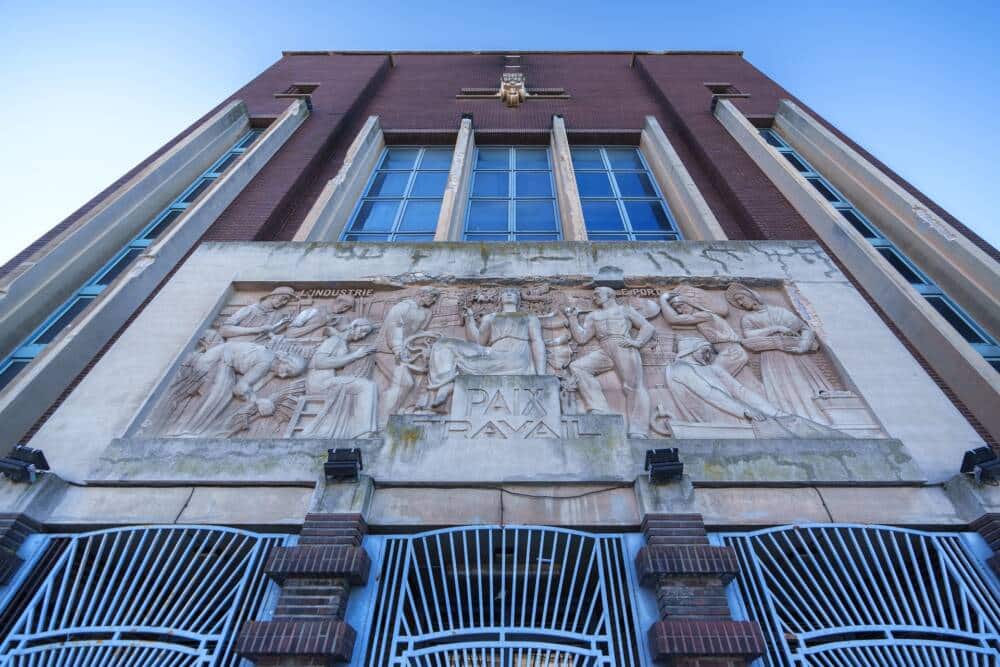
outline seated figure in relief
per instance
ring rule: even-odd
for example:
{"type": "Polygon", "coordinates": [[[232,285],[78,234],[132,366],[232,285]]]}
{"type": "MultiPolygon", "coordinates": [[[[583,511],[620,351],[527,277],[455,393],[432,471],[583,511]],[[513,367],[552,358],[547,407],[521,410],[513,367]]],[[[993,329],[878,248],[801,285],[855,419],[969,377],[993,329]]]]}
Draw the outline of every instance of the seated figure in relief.
{"type": "Polygon", "coordinates": [[[539,318],[533,314],[520,312],[520,291],[514,288],[507,288],[500,291],[501,312],[486,314],[478,325],[472,310],[467,308],[464,312],[465,327],[468,340],[446,337],[438,338],[432,345],[428,359],[428,388],[431,392],[428,407],[437,408],[444,404],[452,392],[454,379],[460,374],[489,375],[543,375],[546,369],[545,346],[539,318]]]}
{"type": "Polygon", "coordinates": [[[742,384],[721,364],[716,363],[717,352],[711,343],[703,339],[688,338],[681,340],[676,360],[666,368],[665,374],[668,388],[673,396],[679,419],[689,422],[716,424],[751,423],[758,438],[798,437],[803,438],[846,438],[850,436],[801,415],[791,414],[775,405],[763,396],[742,384]]]}
{"type": "Polygon", "coordinates": [[[195,351],[185,362],[171,386],[170,413],[165,421],[167,429],[164,435],[195,437],[213,437],[229,435],[233,429],[224,417],[233,400],[269,410],[266,402],[258,396],[257,391],[273,377],[285,379],[300,376],[306,370],[306,361],[298,355],[275,351],[257,343],[241,341],[225,341],[214,329],[208,329],[200,337],[195,351]]]}
{"type": "Polygon", "coordinates": [[[378,387],[369,377],[373,368],[372,355],[376,348],[371,345],[364,345],[351,352],[347,343],[361,341],[374,331],[375,327],[368,319],[354,319],[343,333],[332,327],[325,328],[323,332],[326,337],[313,354],[305,377],[303,401],[315,401],[320,407],[307,426],[296,434],[300,437],[327,438],[353,438],[373,435],[378,429],[378,387]],[[360,360],[367,360],[361,367],[345,373],[347,367],[360,360]]]}
{"type": "Polygon", "coordinates": [[[726,289],[726,297],[731,305],[746,312],[741,321],[744,347],[760,354],[760,369],[764,390],[769,401],[786,412],[803,416],[820,423],[830,423],[815,401],[814,396],[834,390],[809,353],[818,351],[819,343],[813,330],[801,319],[786,308],[765,303],[755,291],[739,283],[733,283],[726,289]]]}

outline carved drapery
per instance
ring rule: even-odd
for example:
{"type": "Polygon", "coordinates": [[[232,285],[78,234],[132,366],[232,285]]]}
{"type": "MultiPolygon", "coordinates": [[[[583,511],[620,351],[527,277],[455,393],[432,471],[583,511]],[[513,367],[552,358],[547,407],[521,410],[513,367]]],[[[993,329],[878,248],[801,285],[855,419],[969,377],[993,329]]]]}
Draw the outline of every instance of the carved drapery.
{"type": "Polygon", "coordinates": [[[736,438],[832,438],[885,436],[865,403],[838,374],[822,343],[821,325],[804,302],[781,286],[748,286],[738,283],[694,283],[674,280],[615,289],[574,284],[335,285],[302,288],[280,285],[265,289],[238,289],[164,384],[138,430],[139,437],[340,438],[370,437],[384,429],[391,415],[455,416],[482,413],[476,427],[559,436],[560,419],[582,414],[621,415],[629,437],[736,438]]]}

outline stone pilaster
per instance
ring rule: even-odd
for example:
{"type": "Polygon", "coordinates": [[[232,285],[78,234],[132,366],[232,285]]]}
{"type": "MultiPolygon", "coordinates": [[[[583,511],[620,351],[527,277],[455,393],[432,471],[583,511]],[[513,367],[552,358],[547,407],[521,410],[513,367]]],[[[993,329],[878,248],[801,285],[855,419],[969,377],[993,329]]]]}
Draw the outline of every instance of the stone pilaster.
{"type": "Polygon", "coordinates": [[[987,513],[971,523],[970,527],[981,535],[994,553],[991,557],[987,559],[987,563],[992,570],[1000,577],[1000,513],[987,513]]]}
{"type": "Polygon", "coordinates": [[[735,553],[729,547],[710,546],[701,514],[647,514],[642,524],[647,544],[636,557],[636,569],[640,584],[656,588],[660,620],[649,629],[649,641],[654,660],[665,661],[678,667],[743,667],[765,650],[760,628],[754,621],[732,621],[724,587],[736,574],[738,566],[735,553]]]}
{"type": "Polygon", "coordinates": [[[247,622],[237,642],[237,653],[262,665],[304,667],[350,661],[353,652],[355,637],[355,630],[343,620],[351,587],[366,584],[370,567],[369,557],[361,545],[367,527],[360,514],[325,514],[313,513],[306,516],[298,544],[291,547],[278,547],[273,550],[266,565],[266,572],[283,588],[272,620],[247,622]]]}
{"type": "Polygon", "coordinates": [[[24,561],[16,554],[21,545],[30,534],[38,531],[39,525],[25,514],[13,513],[0,513],[0,585],[6,584],[20,567],[24,561]]]}

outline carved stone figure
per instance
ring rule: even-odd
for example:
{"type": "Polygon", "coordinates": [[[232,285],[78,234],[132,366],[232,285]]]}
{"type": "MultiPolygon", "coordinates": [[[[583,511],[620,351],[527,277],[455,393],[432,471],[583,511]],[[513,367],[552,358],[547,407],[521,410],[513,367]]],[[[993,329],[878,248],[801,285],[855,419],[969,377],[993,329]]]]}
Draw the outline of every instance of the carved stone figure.
{"type": "Polygon", "coordinates": [[[650,418],[650,400],[644,377],[642,361],[639,350],[654,335],[654,328],[640,313],[630,306],[624,306],[617,303],[614,290],[604,286],[593,289],[593,301],[597,308],[584,316],[582,324],[579,319],[579,310],[575,307],[567,307],[565,311],[568,317],[572,336],[581,346],[595,337],[601,347],[570,363],[569,368],[576,381],[581,401],[589,413],[611,413],[610,407],[597,378],[600,374],[613,371],[620,382],[625,395],[627,428],[630,437],[647,437],[650,418]],[[634,328],[637,334],[630,335],[634,328]]]}
{"type": "Polygon", "coordinates": [[[413,336],[427,331],[432,317],[432,308],[439,299],[440,293],[438,289],[431,287],[422,287],[414,298],[406,298],[392,306],[385,315],[377,343],[375,360],[376,366],[388,383],[382,403],[381,419],[383,423],[388,415],[399,413],[409,406],[409,398],[416,384],[414,374],[413,361],[406,344],[413,336]]]}
{"type": "Polygon", "coordinates": [[[478,325],[471,309],[466,308],[464,315],[467,340],[443,337],[434,342],[429,355],[429,388],[432,392],[428,407],[439,408],[451,394],[454,379],[459,373],[481,375],[545,375],[545,346],[539,317],[519,311],[520,291],[511,287],[500,291],[501,312],[486,314],[478,325]]]}
{"type": "Polygon", "coordinates": [[[201,436],[231,433],[232,426],[224,423],[223,416],[233,399],[253,404],[258,400],[257,391],[272,375],[284,379],[300,376],[306,367],[306,361],[300,357],[282,352],[275,352],[260,344],[241,341],[223,341],[216,330],[209,329],[200,337],[197,349],[185,364],[187,370],[180,373],[171,390],[172,398],[179,410],[170,420],[167,435],[184,436],[201,436]]]}
{"type": "Polygon", "coordinates": [[[318,411],[310,416],[309,424],[297,429],[292,425],[296,436],[317,438],[353,438],[373,435],[378,429],[378,386],[367,376],[371,369],[371,364],[358,375],[343,374],[345,367],[374,353],[376,347],[367,345],[351,351],[347,343],[362,340],[374,331],[374,325],[365,318],[353,320],[343,334],[331,326],[324,329],[325,340],[318,347],[310,360],[304,384],[305,395],[301,399],[302,403],[314,402],[319,405],[318,411]]]}
{"type": "Polygon", "coordinates": [[[745,368],[749,360],[748,354],[742,346],[740,337],[730,324],[724,319],[725,312],[719,313],[711,308],[704,290],[688,285],[683,285],[660,296],[660,311],[665,320],[672,325],[694,327],[718,351],[715,363],[723,367],[729,374],[736,376],[745,368]]]}
{"type": "Polygon", "coordinates": [[[199,339],[195,349],[156,396],[134,433],[136,437],[349,438],[383,431],[394,414],[440,422],[446,437],[471,437],[482,427],[519,438],[543,419],[547,436],[587,433],[621,423],[600,414],[622,414],[631,437],[813,437],[827,437],[821,427],[837,429],[838,437],[880,437],[884,433],[862,397],[851,390],[805,320],[797,316],[780,284],[755,291],[736,283],[725,290],[666,279],[614,289],[561,279],[525,282],[519,288],[472,280],[437,285],[331,284],[297,290],[290,287],[243,287],[199,339]],[[544,411],[534,407],[544,393],[544,411]]]}
{"type": "Polygon", "coordinates": [[[268,334],[280,332],[292,321],[292,315],[287,311],[287,307],[296,297],[295,291],[291,287],[283,286],[274,289],[257,303],[252,303],[242,307],[225,320],[218,330],[219,335],[226,340],[252,341],[265,339],[268,334]]]}
{"type": "Polygon", "coordinates": [[[507,107],[517,108],[525,99],[528,95],[525,78],[522,73],[505,73],[502,74],[500,90],[498,95],[507,107]]]}
{"type": "Polygon", "coordinates": [[[741,320],[744,347],[760,354],[760,366],[763,385],[768,399],[786,412],[803,416],[821,423],[829,423],[815,402],[812,397],[833,389],[820,370],[808,354],[818,350],[819,344],[812,329],[791,311],[783,307],[765,304],[755,291],[738,283],[733,283],[726,290],[727,301],[736,308],[746,311],[741,320]]]}
{"type": "Polygon", "coordinates": [[[719,423],[750,420],[758,437],[842,438],[848,436],[834,429],[801,416],[787,413],[738,381],[722,364],[716,363],[717,352],[708,341],[685,338],[674,362],[665,370],[667,384],[674,398],[680,418],[690,422],[719,423]]]}
{"type": "Polygon", "coordinates": [[[298,338],[306,336],[327,326],[332,326],[339,329],[346,318],[344,314],[353,309],[356,301],[352,295],[346,294],[338,294],[333,300],[329,307],[321,306],[313,306],[302,310],[289,324],[282,333],[286,338],[298,338]]]}

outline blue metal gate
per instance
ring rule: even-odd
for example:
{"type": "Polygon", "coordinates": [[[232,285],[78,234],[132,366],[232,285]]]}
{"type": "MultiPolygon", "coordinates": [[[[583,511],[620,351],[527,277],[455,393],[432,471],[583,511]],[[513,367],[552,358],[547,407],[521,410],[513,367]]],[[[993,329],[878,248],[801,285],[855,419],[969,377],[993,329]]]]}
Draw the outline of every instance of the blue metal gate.
{"type": "Polygon", "coordinates": [[[630,563],[621,536],[595,535],[557,528],[477,526],[446,529],[409,536],[390,537],[385,540],[365,663],[372,666],[387,665],[497,667],[554,667],[644,664],[640,647],[630,563]]]}
{"type": "Polygon", "coordinates": [[[0,641],[0,667],[28,665],[61,665],[128,666],[235,665],[242,661],[232,653],[232,645],[242,621],[258,617],[271,585],[262,571],[269,549],[292,541],[289,536],[263,535],[230,528],[184,526],[107,529],[78,535],[46,536],[41,550],[51,555],[24,584],[35,589],[17,604],[9,599],[4,615],[10,617],[9,631],[0,641]]]}
{"type": "Polygon", "coordinates": [[[715,535],[713,540],[736,549],[741,569],[732,589],[749,618],[760,622],[769,650],[763,662],[770,667],[941,666],[998,667],[1000,661],[1000,599],[995,578],[967,547],[978,535],[927,532],[879,526],[847,525],[811,525],[781,527],[749,533],[715,535]]]}

